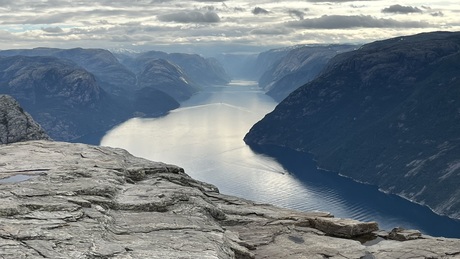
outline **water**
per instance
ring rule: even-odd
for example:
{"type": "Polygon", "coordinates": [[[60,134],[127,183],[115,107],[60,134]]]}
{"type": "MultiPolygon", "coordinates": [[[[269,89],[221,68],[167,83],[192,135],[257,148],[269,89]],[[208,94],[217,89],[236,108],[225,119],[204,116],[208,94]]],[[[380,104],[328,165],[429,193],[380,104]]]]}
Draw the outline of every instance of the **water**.
{"type": "Polygon", "coordinates": [[[38,177],[37,176],[31,175],[18,174],[16,175],[12,175],[12,176],[0,179],[0,184],[7,183],[12,183],[25,181],[34,177],[38,177]]]}
{"type": "Polygon", "coordinates": [[[260,202],[306,211],[329,211],[337,217],[353,218],[364,221],[377,221],[382,229],[391,229],[398,226],[418,229],[430,235],[452,237],[460,237],[460,222],[434,214],[428,208],[411,203],[394,195],[389,195],[379,192],[376,187],[357,183],[349,179],[341,177],[334,173],[318,170],[311,158],[304,154],[282,149],[268,148],[264,150],[265,155],[251,150],[242,140],[253,124],[259,120],[267,113],[274,109],[276,103],[259,89],[254,82],[237,81],[228,86],[209,87],[182,104],[181,108],[173,111],[165,117],[150,119],[134,118],[116,127],[106,134],[101,141],[101,145],[123,148],[138,156],[153,160],[179,165],[193,178],[216,185],[222,193],[233,195],[260,202]]]}

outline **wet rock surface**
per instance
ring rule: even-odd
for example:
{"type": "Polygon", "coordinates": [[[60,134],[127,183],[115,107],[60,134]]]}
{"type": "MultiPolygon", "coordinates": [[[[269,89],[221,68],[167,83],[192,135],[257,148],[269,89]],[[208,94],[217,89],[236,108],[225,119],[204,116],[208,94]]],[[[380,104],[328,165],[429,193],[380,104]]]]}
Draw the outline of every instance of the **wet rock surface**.
{"type": "Polygon", "coordinates": [[[191,178],[179,167],[138,158],[121,149],[46,141],[30,141],[0,146],[0,179],[20,174],[35,175],[26,181],[0,184],[0,258],[453,258],[460,256],[460,240],[421,236],[417,239],[404,241],[383,240],[372,245],[365,245],[357,241],[359,236],[373,232],[378,228],[376,224],[336,218],[325,212],[302,212],[279,208],[266,204],[257,204],[240,198],[220,194],[215,186],[191,178]]]}

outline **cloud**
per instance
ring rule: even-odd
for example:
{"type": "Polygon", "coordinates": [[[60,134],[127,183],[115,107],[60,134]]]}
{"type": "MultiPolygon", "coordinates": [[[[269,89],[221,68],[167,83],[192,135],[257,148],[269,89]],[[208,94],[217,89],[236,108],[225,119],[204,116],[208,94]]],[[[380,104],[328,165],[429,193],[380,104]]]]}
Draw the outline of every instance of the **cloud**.
{"type": "Polygon", "coordinates": [[[160,21],[168,22],[187,23],[217,23],[220,21],[220,17],[215,12],[211,11],[209,11],[204,13],[197,11],[182,11],[184,12],[179,12],[166,14],[157,16],[160,21]]]}
{"type": "Polygon", "coordinates": [[[62,28],[61,28],[57,26],[55,27],[42,27],[41,29],[46,32],[51,33],[61,33],[63,32],[62,28]]]}
{"type": "Polygon", "coordinates": [[[363,1],[375,1],[373,0],[307,0],[307,2],[328,2],[335,3],[333,2],[338,3],[348,2],[363,1]]]}
{"type": "Polygon", "coordinates": [[[259,7],[255,7],[252,11],[252,12],[254,15],[263,14],[267,14],[270,12],[265,9],[259,7]]]}
{"type": "Polygon", "coordinates": [[[445,14],[441,11],[437,11],[439,12],[434,12],[429,14],[432,15],[434,17],[443,17],[444,15],[445,14]]]}
{"type": "Polygon", "coordinates": [[[293,21],[286,24],[289,27],[293,27],[311,29],[337,29],[360,28],[422,28],[430,26],[425,22],[410,22],[412,21],[402,22],[391,19],[380,19],[367,15],[344,16],[342,15],[324,15],[318,18],[306,19],[299,21],[293,21]]]}
{"type": "Polygon", "coordinates": [[[286,28],[259,28],[257,29],[252,29],[254,30],[250,31],[250,34],[257,35],[286,35],[290,33],[292,31],[286,28]]]}
{"type": "Polygon", "coordinates": [[[382,13],[392,13],[401,14],[418,13],[422,13],[422,10],[417,7],[408,6],[404,6],[397,4],[396,5],[392,5],[389,7],[382,9],[382,13]]]}
{"type": "Polygon", "coordinates": [[[290,9],[292,10],[288,10],[288,13],[291,17],[301,19],[299,20],[303,20],[305,15],[305,13],[301,11],[297,10],[296,10],[290,9]]]}

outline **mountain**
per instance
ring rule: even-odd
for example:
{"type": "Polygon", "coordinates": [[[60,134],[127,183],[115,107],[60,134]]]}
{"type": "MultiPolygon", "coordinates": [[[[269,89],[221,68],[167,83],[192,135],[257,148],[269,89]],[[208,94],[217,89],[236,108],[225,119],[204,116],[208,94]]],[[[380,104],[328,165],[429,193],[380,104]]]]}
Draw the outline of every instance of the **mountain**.
{"type": "Polygon", "coordinates": [[[98,83],[95,76],[71,61],[48,56],[36,56],[32,57],[22,56],[13,56],[9,57],[0,57],[0,93],[11,95],[21,103],[25,110],[29,111],[33,117],[46,131],[55,140],[75,140],[86,135],[104,131],[138,113],[150,113],[154,109],[157,115],[178,107],[178,103],[166,94],[159,91],[155,97],[146,106],[142,106],[138,103],[135,94],[115,97],[102,89],[98,83]]]}
{"type": "Polygon", "coordinates": [[[245,79],[250,80],[257,80],[259,76],[255,75],[254,70],[256,66],[256,62],[258,55],[257,53],[223,53],[216,56],[216,58],[224,68],[231,78],[245,79]]]}
{"type": "Polygon", "coordinates": [[[138,88],[150,87],[156,89],[168,94],[178,101],[183,101],[190,98],[198,89],[189,83],[191,82],[178,66],[164,59],[153,59],[146,62],[142,70],[138,75],[138,88]]]}
{"type": "Polygon", "coordinates": [[[17,142],[27,141],[32,140],[50,140],[49,136],[45,132],[38,123],[35,122],[31,116],[20,107],[19,103],[10,96],[6,95],[0,95],[0,144],[7,144],[17,142]]]}
{"type": "Polygon", "coordinates": [[[331,58],[340,53],[352,50],[357,47],[353,45],[307,45],[303,46],[298,46],[288,51],[285,56],[274,63],[271,68],[264,72],[259,79],[259,86],[266,90],[267,94],[279,102],[289,95],[293,91],[299,87],[312,80],[321,72],[331,58]]]}
{"type": "Polygon", "coordinates": [[[357,50],[340,54],[333,58],[319,77],[293,92],[269,114],[254,126],[245,137],[245,142],[254,147],[273,145],[312,153],[319,167],[334,171],[358,181],[375,185],[383,191],[394,193],[413,201],[428,206],[436,212],[455,218],[460,218],[460,161],[458,157],[460,150],[460,69],[460,32],[433,32],[375,42],[363,46],[357,50]]]}
{"type": "Polygon", "coordinates": [[[57,58],[70,60],[95,75],[99,85],[108,92],[113,94],[122,96],[128,92],[136,91],[136,77],[134,73],[121,64],[113,54],[107,50],[101,49],[84,49],[80,48],[68,49],[44,48],[35,48],[33,49],[17,49],[0,51],[0,56],[14,56],[18,55],[27,56],[52,56],[57,58]]]}
{"type": "Polygon", "coordinates": [[[278,63],[292,50],[299,47],[300,46],[291,46],[293,47],[289,47],[273,49],[259,53],[255,62],[254,69],[252,69],[255,77],[260,78],[265,72],[269,70],[278,63]]]}
{"type": "Polygon", "coordinates": [[[210,58],[207,59],[197,54],[173,53],[167,53],[159,51],[150,51],[142,53],[127,55],[118,55],[122,63],[136,73],[142,72],[150,61],[157,59],[164,59],[175,65],[177,65],[190,81],[189,83],[195,87],[199,87],[220,84],[227,84],[231,80],[221,65],[217,60],[210,58]]]}
{"type": "Polygon", "coordinates": [[[23,258],[201,258],[218,259],[289,258],[402,258],[440,258],[457,258],[460,253],[460,239],[436,238],[424,235],[417,231],[397,228],[389,232],[378,230],[377,223],[335,218],[327,212],[303,212],[281,208],[266,204],[259,204],[236,197],[221,194],[215,186],[191,178],[179,167],[135,157],[123,149],[50,141],[31,141],[0,146],[0,184],[1,188],[0,205],[0,254],[4,259],[23,258]]]}

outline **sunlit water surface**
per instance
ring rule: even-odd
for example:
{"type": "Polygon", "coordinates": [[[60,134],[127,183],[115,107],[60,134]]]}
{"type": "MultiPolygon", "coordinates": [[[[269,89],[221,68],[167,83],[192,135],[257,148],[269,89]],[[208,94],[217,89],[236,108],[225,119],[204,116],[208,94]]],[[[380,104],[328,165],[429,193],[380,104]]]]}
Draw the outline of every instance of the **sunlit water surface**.
{"type": "Polygon", "coordinates": [[[101,141],[101,145],[124,148],[135,155],[152,160],[179,165],[193,178],[216,185],[222,193],[233,195],[260,202],[306,211],[320,210],[330,212],[338,217],[352,218],[365,221],[377,221],[382,229],[389,229],[399,226],[419,229],[428,234],[439,236],[460,237],[460,223],[434,214],[429,209],[406,201],[396,196],[378,192],[377,188],[357,183],[333,173],[317,170],[310,158],[299,153],[280,150],[276,151],[277,159],[253,152],[242,140],[253,124],[275,108],[276,103],[259,89],[255,82],[235,81],[227,86],[209,87],[182,104],[180,108],[161,118],[149,119],[134,118],[116,127],[106,134],[101,141]]]}

